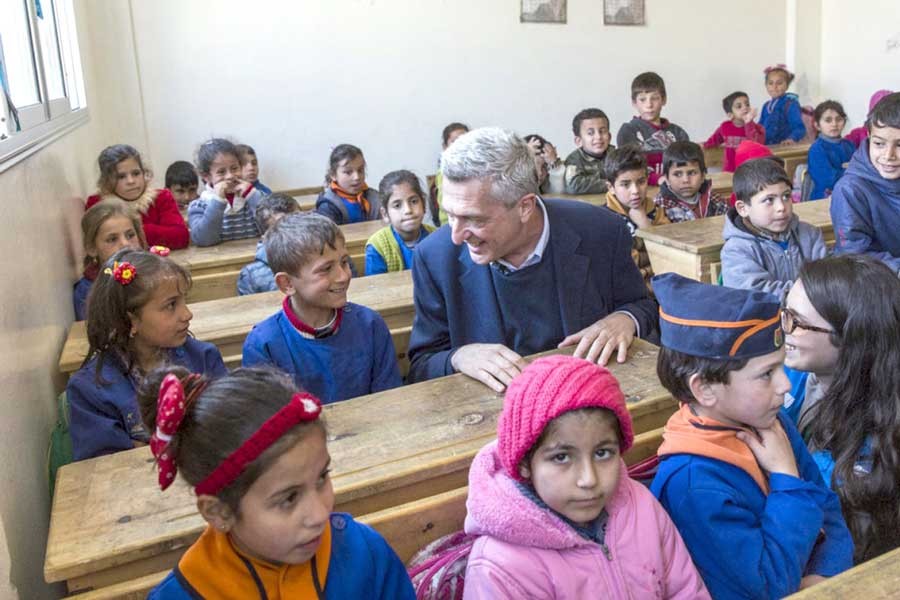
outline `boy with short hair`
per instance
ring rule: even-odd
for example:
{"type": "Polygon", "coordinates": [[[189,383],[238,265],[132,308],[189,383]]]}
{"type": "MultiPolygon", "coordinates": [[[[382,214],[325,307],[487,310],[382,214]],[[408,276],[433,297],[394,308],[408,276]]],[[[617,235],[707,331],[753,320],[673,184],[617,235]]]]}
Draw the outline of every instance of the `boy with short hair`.
{"type": "Polygon", "coordinates": [[[198,189],[199,185],[199,177],[193,164],[186,161],[175,161],[167,168],[165,176],[165,186],[173,196],[178,206],[179,210],[185,210],[190,202],[199,197],[198,189]]]}
{"type": "Polygon", "coordinates": [[[248,145],[244,144],[237,144],[236,147],[238,151],[242,170],[241,177],[243,180],[251,182],[258,190],[264,194],[271,194],[272,190],[263,184],[258,178],[259,172],[258,160],[254,149],[248,145]]]}
{"type": "Polygon", "coordinates": [[[883,97],[872,110],[867,121],[869,137],[862,142],[854,154],[846,171],[833,190],[830,210],[836,238],[835,253],[864,253],[881,260],[900,276],[900,91],[883,97]]]}
{"type": "Polygon", "coordinates": [[[756,109],[752,108],[747,93],[740,91],[736,91],[723,98],[722,105],[727,117],[703,145],[704,149],[724,146],[723,159],[723,172],[734,172],[737,167],[735,163],[735,153],[737,148],[743,140],[748,139],[764,145],[766,133],[763,126],[754,122],[757,113],[756,109]]]}
{"type": "Polygon", "coordinates": [[[243,366],[270,364],[292,375],[297,385],[320,398],[325,404],[398,387],[401,383],[394,346],[389,330],[380,315],[366,307],[347,302],[347,292],[351,278],[350,263],[342,231],[329,218],[317,213],[291,214],[277,222],[266,234],[265,247],[277,286],[285,295],[282,310],[255,326],[246,339],[243,348],[243,366]]]}
{"type": "Polygon", "coordinates": [[[720,254],[722,269],[723,285],[731,287],[764,291],[780,296],[787,292],[799,275],[799,271],[804,262],[820,259],[827,254],[822,232],[799,219],[792,211],[791,182],[780,163],[768,158],[749,160],[740,166],[734,176],[735,205],[727,214],[723,230],[724,244],[720,254]]]}
{"type": "Polygon", "coordinates": [[[770,294],[703,284],[669,272],[652,280],[660,308],[661,348],[656,369],[662,384],[681,405],[665,426],[659,468],[650,488],[672,517],[712,597],[719,599],[742,598],[780,598],[852,567],[853,543],[842,515],[839,499],[824,481],[801,436],[781,408],[790,384],[782,368],[784,356],[779,300],[770,294]]]}
{"type": "Polygon", "coordinates": [[[572,126],[576,148],[565,160],[565,193],[570,194],[604,194],[608,189],[607,179],[602,170],[602,162],[610,148],[611,136],[608,116],[599,108],[587,108],[577,113],[573,119],[572,126]]]}
{"type": "Polygon", "coordinates": [[[644,154],[637,145],[627,145],[609,152],[603,162],[603,171],[607,176],[609,189],[607,196],[606,208],[618,215],[624,220],[633,238],[632,257],[648,286],[653,274],[648,255],[642,238],[636,236],[637,230],[655,225],[670,223],[663,209],[656,207],[653,200],[647,196],[647,162],[644,154]]]}
{"type": "Polygon", "coordinates": [[[654,202],[656,206],[664,210],[669,220],[674,223],[693,220],[723,214],[727,211],[729,205],[712,190],[712,181],[706,178],[707,171],[703,149],[695,142],[683,141],[673,143],[664,151],[663,169],[666,179],[662,184],[654,202]]]}
{"type": "MultiPolygon", "coordinates": [[[[262,238],[258,242],[254,261],[244,266],[240,271],[237,283],[237,290],[239,295],[244,295],[277,290],[274,274],[268,263],[264,242],[262,238]]],[[[254,217],[263,238],[268,230],[284,216],[299,211],[299,206],[294,198],[285,194],[275,193],[264,197],[258,205],[254,217]]]]}
{"type": "Polygon", "coordinates": [[[663,79],[655,72],[647,72],[636,76],[631,86],[632,105],[638,115],[621,127],[617,136],[617,145],[622,146],[629,144],[637,144],[645,154],[650,171],[649,185],[656,186],[664,176],[662,170],[663,151],[673,142],[690,140],[688,134],[680,127],[661,117],[661,111],[667,100],[666,88],[663,79]]]}

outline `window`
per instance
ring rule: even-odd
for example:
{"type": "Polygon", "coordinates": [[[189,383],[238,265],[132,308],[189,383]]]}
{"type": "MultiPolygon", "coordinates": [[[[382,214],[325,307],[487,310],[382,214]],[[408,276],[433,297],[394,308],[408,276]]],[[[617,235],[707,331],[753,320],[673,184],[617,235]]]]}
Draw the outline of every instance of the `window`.
{"type": "Polygon", "coordinates": [[[0,5],[0,172],[88,119],[75,23],[73,0],[1,0],[0,5]]]}

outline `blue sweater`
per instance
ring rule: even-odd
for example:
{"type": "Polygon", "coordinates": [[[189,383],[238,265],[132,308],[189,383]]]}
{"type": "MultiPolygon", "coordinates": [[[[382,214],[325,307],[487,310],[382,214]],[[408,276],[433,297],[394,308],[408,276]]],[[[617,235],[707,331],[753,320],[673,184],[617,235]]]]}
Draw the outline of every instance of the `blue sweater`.
{"type": "Polygon", "coordinates": [[[673,520],[712,596],[717,599],[776,599],[797,591],[802,577],[808,574],[832,576],[852,567],[853,544],[842,515],[839,499],[824,483],[817,467],[794,426],[785,415],[780,414],[779,418],[788,436],[796,458],[800,478],[778,473],[769,474],[769,495],[765,494],[749,474],[737,467],[709,457],[687,454],[663,456],[651,488],[673,520]]]}
{"type": "Polygon", "coordinates": [[[811,194],[811,199],[815,200],[828,197],[834,189],[835,185],[845,172],[844,164],[850,160],[856,149],[852,142],[841,138],[833,139],[820,135],[810,148],[808,155],[808,171],[813,181],[813,188],[811,194]]]}
{"type": "Polygon", "coordinates": [[[799,141],[806,135],[806,128],[803,122],[798,98],[795,94],[789,93],[775,99],[771,99],[764,104],[761,112],[760,123],[766,130],[766,144],[771,145],[780,143],[788,139],[799,141]]]}
{"type": "MultiPolygon", "coordinates": [[[[138,382],[126,369],[120,360],[110,357],[105,360],[101,370],[102,383],[97,382],[95,372],[98,359],[96,355],[69,379],[66,392],[70,415],[70,431],[73,447],[73,456],[76,461],[133,448],[135,441],[147,443],[150,434],[143,425],[136,397],[138,382]]],[[[169,351],[169,362],[211,377],[219,377],[227,372],[220,353],[214,345],[189,337],[182,346],[169,351]]]]}
{"type": "MultiPolygon", "coordinates": [[[[375,600],[415,600],[416,596],[404,566],[391,548],[379,534],[366,525],[358,523],[348,514],[334,513],[331,517],[331,555],[325,581],[324,598],[328,600],[341,600],[359,598],[375,600]]],[[[190,600],[196,597],[177,570],[170,573],[148,596],[149,600],[190,600]]],[[[223,577],[248,577],[248,572],[235,573],[222,573],[223,577]]]]}
{"type": "Polygon", "coordinates": [[[243,366],[266,364],[273,365],[292,375],[296,384],[316,396],[325,404],[365,395],[397,387],[402,384],[392,338],[384,320],[374,311],[364,306],[347,303],[340,326],[335,334],[321,339],[310,339],[301,335],[282,310],[256,325],[246,339],[243,348],[243,366]]]}
{"type": "Polygon", "coordinates": [[[93,281],[82,276],[75,284],[73,292],[73,298],[75,317],[77,321],[85,320],[87,307],[87,298],[91,289],[93,281]]]}
{"type": "Polygon", "coordinates": [[[258,241],[254,262],[245,265],[240,271],[237,283],[237,289],[238,295],[245,295],[277,290],[278,288],[275,282],[274,274],[267,261],[266,249],[263,241],[258,241]]]}
{"type": "Polygon", "coordinates": [[[889,180],[882,177],[871,163],[869,153],[871,139],[867,139],[857,149],[844,176],[838,181],[833,192],[830,209],[836,240],[835,253],[865,253],[883,261],[896,273],[900,274],[900,179],[889,180]]]}

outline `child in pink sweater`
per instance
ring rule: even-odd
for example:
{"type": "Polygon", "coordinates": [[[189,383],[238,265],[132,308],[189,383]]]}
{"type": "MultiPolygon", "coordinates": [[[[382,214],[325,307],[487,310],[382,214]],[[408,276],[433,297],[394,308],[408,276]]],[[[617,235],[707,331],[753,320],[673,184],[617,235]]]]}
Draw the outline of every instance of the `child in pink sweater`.
{"type": "Polygon", "coordinates": [[[465,599],[544,598],[572,599],[585,597],[706,599],[710,597],[674,525],[646,487],[628,478],[621,455],[633,442],[632,422],[617,381],[606,369],[586,360],[560,356],[537,359],[509,384],[498,426],[498,439],[481,449],[470,468],[465,533],[478,535],[468,558],[464,591],[465,599]]]}

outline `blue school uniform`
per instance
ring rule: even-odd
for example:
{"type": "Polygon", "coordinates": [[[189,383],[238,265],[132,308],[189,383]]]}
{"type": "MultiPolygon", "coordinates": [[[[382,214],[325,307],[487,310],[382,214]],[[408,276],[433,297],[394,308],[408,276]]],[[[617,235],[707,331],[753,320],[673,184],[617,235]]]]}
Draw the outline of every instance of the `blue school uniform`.
{"type": "Polygon", "coordinates": [[[789,139],[800,141],[806,134],[806,128],[802,119],[799,98],[794,94],[788,93],[780,97],[767,101],[763,106],[760,117],[760,124],[766,129],[766,138],[765,143],[769,145],[778,144],[789,139]]]}
{"type": "Polygon", "coordinates": [[[815,200],[829,197],[837,182],[843,175],[845,171],[844,165],[850,161],[856,149],[852,142],[842,138],[833,139],[820,135],[810,148],[808,154],[808,172],[813,181],[813,188],[811,194],[811,199],[815,200]]]}
{"type": "Polygon", "coordinates": [[[86,319],[87,299],[93,283],[94,282],[86,277],[82,277],[75,284],[73,292],[73,298],[75,317],[78,322],[86,319]]]}
{"type": "Polygon", "coordinates": [[[316,396],[325,404],[374,393],[400,386],[402,382],[399,372],[393,341],[384,320],[374,311],[364,306],[348,303],[343,309],[342,319],[337,331],[326,337],[316,338],[302,333],[293,325],[283,309],[255,326],[246,339],[243,348],[243,367],[266,364],[275,366],[292,375],[296,384],[316,396]]]}
{"type": "Polygon", "coordinates": [[[253,182],[253,186],[265,195],[269,195],[273,192],[268,186],[264,185],[261,181],[257,180],[257,181],[253,182]]]}
{"type": "Polygon", "coordinates": [[[843,518],[838,497],[825,484],[817,466],[789,418],[781,412],[778,417],[790,441],[797,463],[800,478],[775,472],[768,476],[768,496],[745,470],[716,459],[692,454],[673,454],[662,457],[658,472],[651,485],[651,490],[671,516],[712,596],[717,599],[780,598],[797,591],[802,577],[809,574],[833,576],[851,567],[853,563],[853,543],[843,518]]]}
{"type": "MultiPolygon", "coordinates": [[[[322,598],[326,600],[342,600],[354,598],[363,598],[375,600],[415,600],[416,596],[404,566],[397,556],[381,536],[371,528],[355,521],[348,513],[333,513],[331,517],[331,550],[322,598]]],[[[176,567],[148,596],[149,600],[188,600],[199,597],[191,587],[189,578],[180,573],[176,567]]],[[[244,578],[252,576],[247,570],[227,571],[221,573],[224,581],[239,577],[244,578]]],[[[265,590],[261,590],[259,598],[265,598],[265,590]]]]}
{"type": "MultiPolygon", "coordinates": [[[[133,373],[128,373],[123,362],[119,358],[107,357],[100,371],[101,384],[96,380],[96,363],[99,357],[95,356],[70,377],[66,391],[70,414],[70,431],[73,447],[73,456],[76,461],[133,448],[135,441],[147,443],[150,434],[143,425],[136,397],[139,382],[133,373]]],[[[214,345],[189,337],[181,347],[168,350],[168,362],[211,377],[218,377],[227,373],[221,354],[214,345]]]]}

